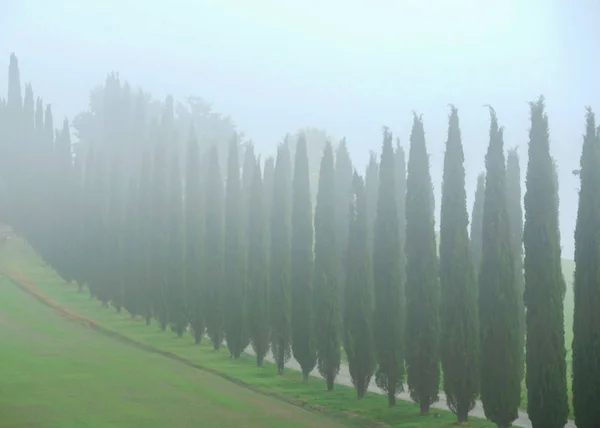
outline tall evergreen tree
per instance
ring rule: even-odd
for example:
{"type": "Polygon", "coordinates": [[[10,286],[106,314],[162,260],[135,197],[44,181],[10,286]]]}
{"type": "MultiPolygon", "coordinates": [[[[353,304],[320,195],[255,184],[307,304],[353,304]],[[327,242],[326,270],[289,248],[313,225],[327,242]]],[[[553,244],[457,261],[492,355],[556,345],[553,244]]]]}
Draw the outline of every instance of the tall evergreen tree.
{"type": "Polygon", "coordinates": [[[444,388],[449,408],[457,415],[458,423],[467,421],[469,411],[474,408],[478,390],[478,346],[479,340],[477,302],[477,286],[468,236],[468,216],[466,202],[464,156],[457,109],[452,105],[444,161],[440,230],[440,250],[441,322],[442,328],[440,345],[442,366],[444,374],[444,388]]]}
{"type": "Polygon", "coordinates": [[[219,350],[223,340],[223,286],[224,272],[223,209],[223,183],[220,171],[217,146],[213,146],[208,154],[208,158],[205,183],[204,224],[203,229],[204,233],[202,253],[203,281],[206,288],[206,321],[207,331],[215,350],[219,350]]]}
{"type": "MultiPolygon", "coordinates": [[[[378,366],[376,374],[376,383],[387,394],[389,406],[394,406],[396,402],[396,394],[403,391],[405,347],[404,349],[405,321],[405,298],[402,280],[404,267],[400,260],[400,247],[398,225],[397,205],[395,198],[388,196],[396,194],[396,182],[394,152],[392,144],[392,133],[385,127],[383,133],[383,145],[381,157],[381,165],[378,169],[379,175],[377,182],[379,183],[372,255],[374,284],[375,308],[373,324],[373,333],[378,366]]],[[[369,220],[369,197],[368,180],[366,184],[367,218],[369,220]]],[[[367,172],[374,170],[377,165],[372,156],[367,172]]]]}
{"type": "Polygon", "coordinates": [[[138,302],[140,309],[140,314],[144,317],[147,326],[149,325],[153,314],[153,281],[152,283],[153,267],[152,229],[153,227],[152,212],[153,208],[152,191],[152,153],[150,149],[143,150],[139,189],[139,241],[140,253],[138,269],[138,280],[140,283],[140,291],[138,295],[138,302]]]}
{"type": "Polygon", "coordinates": [[[188,308],[190,316],[190,321],[196,345],[200,343],[205,332],[206,320],[206,295],[205,284],[202,277],[201,250],[203,234],[202,221],[202,196],[199,148],[193,127],[189,136],[186,159],[185,200],[185,248],[186,290],[188,298],[188,308]]]}
{"type": "Polygon", "coordinates": [[[189,322],[188,303],[185,280],[185,251],[183,192],[178,149],[173,146],[170,162],[169,193],[169,201],[168,272],[167,286],[168,312],[172,330],[181,338],[189,322]]]}
{"type": "Polygon", "coordinates": [[[470,241],[474,268],[477,279],[479,273],[481,261],[482,247],[482,234],[484,197],[485,189],[485,173],[480,173],[477,178],[477,182],[471,218],[470,241]]]}
{"type": "MultiPolygon", "coordinates": [[[[167,300],[167,292],[169,224],[168,172],[166,140],[161,136],[155,147],[154,156],[152,182],[152,245],[152,265],[153,271],[152,278],[153,290],[152,295],[153,313],[163,331],[167,328],[169,318],[167,300]]],[[[168,132],[167,126],[163,124],[163,135],[168,132]]]]}
{"type": "Polygon", "coordinates": [[[274,175],[275,161],[274,157],[270,156],[266,158],[264,165],[263,177],[263,181],[265,213],[265,218],[267,222],[267,243],[270,244],[270,239],[268,238],[270,234],[269,230],[270,220],[270,213],[273,205],[272,201],[274,189],[274,175]]]}
{"type": "Polygon", "coordinates": [[[482,256],[479,279],[480,347],[481,398],[486,416],[500,428],[506,428],[517,418],[520,401],[519,354],[518,323],[518,300],[516,294],[513,256],[511,249],[510,228],[506,197],[506,179],[503,136],[503,131],[499,128],[495,111],[491,109],[490,141],[486,157],[486,181],[484,203],[482,245],[482,256]]]}
{"type": "Polygon", "coordinates": [[[361,177],[355,172],[353,178],[353,198],[349,205],[349,226],[347,252],[345,267],[346,271],[346,297],[344,301],[344,348],[347,356],[350,374],[359,399],[364,397],[375,369],[375,358],[372,326],[373,316],[373,284],[371,256],[368,246],[367,207],[364,183],[361,177]]]}
{"type": "Polygon", "coordinates": [[[410,140],[410,155],[408,164],[406,206],[406,247],[407,263],[406,267],[407,347],[406,355],[407,381],[411,398],[420,405],[421,414],[425,414],[429,411],[430,405],[437,401],[440,379],[440,353],[439,349],[440,331],[439,308],[440,302],[438,276],[438,263],[436,251],[433,205],[431,199],[432,187],[422,119],[415,114],[410,140]]]}
{"type": "Polygon", "coordinates": [[[124,270],[122,274],[124,287],[123,304],[126,310],[131,314],[132,318],[141,314],[140,295],[143,291],[141,289],[141,283],[139,275],[139,267],[141,263],[141,255],[143,250],[140,245],[141,231],[139,220],[139,201],[140,195],[137,177],[132,176],[129,181],[127,192],[127,200],[124,217],[123,229],[123,250],[122,254],[124,270]]]}
{"type": "MultiPolygon", "coordinates": [[[[406,164],[405,153],[398,138],[396,142],[395,158],[396,194],[396,198],[398,217],[398,225],[400,237],[400,242],[401,260],[405,261],[406,224],[406,164]]],[[[406,281],[404,277],[402,281],[406,281]]],[[[404,268],[402,273],[405,273],[404,268]]]]}
{"type": "Polygon", "coordinates": [[[269,347],[268,288],[267,236],[266,232],[267,224],[265,216],[264,197],[260,158],[255,164],[255,169],[252,175],[252,185],[250,189],[250,195],[248,208],[247,231],[247,243],[248,290],[247,297],[249,335],[251,344],[256,356],[257,366],[261,367],[269,347]]]}
{"type": "Polygon", "coordinates": [[[367,202],[367,209],[369,233],[369,246],[371,253],[373,250],[373,243],[375,231],[375,220],[378,207],[379,185],[379,178],[380,174],[379,169],[379,164],[377,161],[377,157],[375,153],[371,152],[365,175],[365,187],[367,202]]]}
{"type": "Polygon", "coordinates": [[[337,247],[339,256],[338,269],[340,280],[338,284],[340,307],[344,307],[344,292],[345,276],[346,272],[345,265],[349,228],[349,217],[348,208],[350,204],[353,193],[353,167],[347,145],[346,140],[342,139],[337,147],[335,155],[335,196],[336,212],[335,214],[337,247]]]}
{"type": "Polygon", "coordinates": [[[242,230],[243,224],[242,220],[243,214],[243,196],[240,178],[239,155],[239,145],[237,136],[234,136],[231,141],[229,150],[226,189],[225,214],[225,234],[224,261],[225,275],[224,279],[225,295],[223,309],[225,333],[228,348],[233,358],[239,358],[244,348],[245,305],[244,304],[245,286],[243,269],[244,265],[243,236],[242,230]]]}
{"type": "Polygon", "coordinates": [[[290,275],[291,253],[291,202],[290,198],[292,186],[291,179],[291,163],[288,140],[278,147],[273,179],[273,186],[272,207],[270,211],[270,244],[269,303],[271,334],[271,348],[279,374],[283,374],[284,366],[290,355],[291,327],[291,295],[290,275]]]}
{"type": "Polygon", "coordinates": [[[574,296],[573,348],[573,407],[576,425],[580,428],[589,428],[597,426],[600,416],[600,387],[600,357],[600,343],[597,339],[600,335],[600,277],[598,273],[600,257],[600,178],[600,141],[597,131],[594,112],[588,107],[586,118],[586,132],[584,137],[579,171],[580,183],[578,212],[575,233],[575,253],[574,296]]]}
{"type": "Polygon", "coordinates": [[[122,181],[122,159],[120,151],[114,151],[109,171],[109,195],[106,236],[106,254],[107,268],[104,274],[107,276],[106,285],[109,291],[108,297],[112,306],[120,313],[123,305],[124,291],[124,279],[123,274],[125,270],[123,249],[124,241],[123,243],[124,200],[122,181]]]}
{"type": "Polygon", "coordinates": [[[311,197],[309,165],[305,135],[301,133],[296,146],[292,196],[292,202],[291,267],[291,317],[292,349],[294,357],[301,366],[304,381],[307,382],[310,373],[316,365],[316,350],[312,296],[313,254],[314,238],[312,201],[311,197]]]}
{"type": "Polygon", "coordinates": [[[509,150],[507,155],[506,176],[507,202],[511,234],[511,247],[513,252],[513,256],[515,277],[515,283],[519,308],[519,346],[520,354],[519,369],[520,379],[522,380],[524,375],[525,359],[525,308],[523,299],[524,289],[523,254],[523,212],[521,202],[521,178],[519,157],[516,148],[509,150]]]}
{"type": "Polygon", "coordinates": [[[554,167],[549,145],[548,119],[544,109],[544,101],[541,97],[536,103],[531,103],[531,123],[525,198],[525,221],[523,239],[526,252],[524,261],[525,275],[525,296],[527,307],[526,319],[527,323],[527,373],[526,377],[528,400],[528,414],[534,427],[563,428],[567,422],[569,413],[566,378],[566,359],[564,329],[564,311],[563,304],[566,288],[561,265],[560,235],[558,221],[557,190],[554,179],[554,167]]]}
{"type": "Polygon", "coordinates": [[[314,252],[315,256],[313,281],[314,287],[313,300],[316,330],[317,364],[320,373],[326,381],[328,391],[333,389],[335,379],[339,371],[341,359],[340,317],[338,291],[339,276],[338,272],[339,264],[338,251],[336,247],[335,190],[335,176],[333,147],[327,142],[321,163],[315,213],[315,245],[314,252]]]}

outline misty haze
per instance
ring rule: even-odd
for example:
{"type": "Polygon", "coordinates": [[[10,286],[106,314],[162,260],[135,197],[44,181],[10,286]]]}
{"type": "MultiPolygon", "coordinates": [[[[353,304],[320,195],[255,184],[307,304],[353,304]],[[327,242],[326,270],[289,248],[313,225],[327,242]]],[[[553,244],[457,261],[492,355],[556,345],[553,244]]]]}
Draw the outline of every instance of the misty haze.
{"type": "Polygon", "coordinates": [[[322,1],[176,1],[164,4],[134,0],[86,2],[23,0],[5,4],[0,19],[0,81],[6,84],[0,94],[0,356],[0,427],[165,427],[255,427],[432,426],[590,428],[600,425],[600,343],[600,245],[600,129],[597,125],[600,68],[592,42],[598,37],[594,25],[600,6],[583,0],[571,5],[540,1],[410,0],[362,2],[322,1]]]}

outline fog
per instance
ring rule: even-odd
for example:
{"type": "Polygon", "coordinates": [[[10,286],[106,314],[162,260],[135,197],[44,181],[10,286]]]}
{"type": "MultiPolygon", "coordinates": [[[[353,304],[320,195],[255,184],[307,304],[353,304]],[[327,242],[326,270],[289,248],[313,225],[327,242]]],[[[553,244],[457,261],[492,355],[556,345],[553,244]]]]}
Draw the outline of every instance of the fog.
{"type": "MultiPolygon", "coordinates": [[[[552,150],[559,167],[563,256],[572,258],[578,182],[571,172],[578,168],[586,104],[598,108],[600,66],[593,42],[600,34],[593,29],[600,7],[587,0],[570,3],[547,0],[489,2],[480,0],[356,1],[243,1],[173,0],[169,2],[130,0],[90,2],[22,0],[4,2],[0,22],[0,58],[7,59],[13,50],[19,57],[22,82],[32,81],[35,93],[51,103],[56,118],[73,117],[87,106],[90,89],[103,82],[108,71],[118,71],[123,79],[147,89],[158,99],[172,93],[177,99],[196,94],[214,103],[215,110],[232,116],[239,130],[254,142],[257,151],[271,154],[283,135],[305,126],[323,128],[336,139],[346,137],[355,165],[363,171],[371,150],[380,150],[382,125],[388,125],[407,148],[413,109],[424,117],[438,209],[444,145],[449,102],[459,108],[466,160],[468,203],[470,208],[477,174],[483,170],[490,114],[483,104],[493,105],[504,128],[506,148],[519,146],[524,180],[530,102],[543,93],[547,100],[552,150]]],[[[0,69],[0,82],[7,82],[7,66],[0,69]]]]}

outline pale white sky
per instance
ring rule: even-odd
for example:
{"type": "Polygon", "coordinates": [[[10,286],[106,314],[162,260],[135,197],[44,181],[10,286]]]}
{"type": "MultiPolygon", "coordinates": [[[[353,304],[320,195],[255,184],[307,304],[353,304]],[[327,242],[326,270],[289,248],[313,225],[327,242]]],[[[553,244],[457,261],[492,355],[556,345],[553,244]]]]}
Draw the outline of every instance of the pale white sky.
{"type": "Polygon", "coordinates": [[[528,102],[543,94],[547,99],[554,155],[559,161],[561,184],[561,223],[565,256],[572,256],[578,182],[570,174],[578,165],[584,121],[584,105],[598,106],[600,66],[597,61],[595,20],[600,8],[590,0],[575,0],[569,3],[556,0],[503,0],[345,0],[173,0],[169,1],[107,0],[100,2],[65,0],[0,0],[4,12],[0,17],[0,57],[6,64],[0,68],[0,82],[6,82],[8,55],[14,50],[19,58],[23,82],[32,81],[35,93],[52,103],[56,116],[72,116],[86,106],[89,89],[103,81],[108,70],[119,71],[122,77],[151,91],[156,97],[198,95],[214,102],[217,111],[232,115],[237,124],[261,149],[270,151],[281,136],[302,126],[323,127],[336,137],[346,136],[356,164],[362,169],[371,149],[379,149],[381,125],[389,125],[407,147],[413,110],[424,115],[434,183],[439,194],[448,103],[454,103],[459,109],[467,162],[470,205],[477,172],[481,171],[487,142],[488,115],[482,104],[493,104],[505,129],[507,147],[519,145],[524,175],[528,122],[528,102]]]}

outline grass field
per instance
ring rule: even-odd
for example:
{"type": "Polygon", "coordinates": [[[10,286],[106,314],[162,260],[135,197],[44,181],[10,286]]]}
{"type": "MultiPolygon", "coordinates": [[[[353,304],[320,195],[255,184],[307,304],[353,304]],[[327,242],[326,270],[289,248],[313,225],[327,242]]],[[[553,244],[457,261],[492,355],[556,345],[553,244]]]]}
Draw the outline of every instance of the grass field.
{"type": "Polygon", "coordinates": [[[6,279],[0,279],[0,354],[2,358],[0,366],[0,427],[188,427],[192,426],[221,427],[316,427],[343,426],[327,418],[238,386],[215,375],[189,367],[175,361],[118,342],[99,333],[89,330],[49,310],[18,289],[6,279]]]}
{"type": "MultiPolygon", "coordinates": [[[[358,402],[352,388],[339,386],[332,392],[326,392],[323,380],[312,378],[308,385],[300,383],[300,374],[290,371],[279,377],[271,363],[257,369],[252,357],[245,355],[238,361],[230,360],[226,351],[216,353],[206,344],[195,346],[191,337],[177,338],[170,332],[160,332],[156,325],[147,326],[141,321],[105,308],[85,293],[77,293],[75,287],[67,285],[20,241],[14,238],[0,248],[0,269],[9,272],[19,272],[53,300],[113,331],[139,342],[184,358],[215,372],[234,378],[247,386],[239,386],[220,377],[152,353],[119,342],[56,313],[4,278],[0,283],[0,353],[3,357],[0,366],[0,427],[186,427],[191,426],[214,427],[243,426],[256,427],[333,427],[349,425],[370,427],[383,426],[406,428],[454,426],[455,416],[439,410],[439,419],[432,414],[420,417],[418,405],[402,401],[394,409],[387,408],[385,397],[371,393],[358,402]],[[300,407],[311,408],[310,413],[300,407]]],[[[468,426],[475,428],[493,427],[488,421],[472,419],[468,426]]]]}

